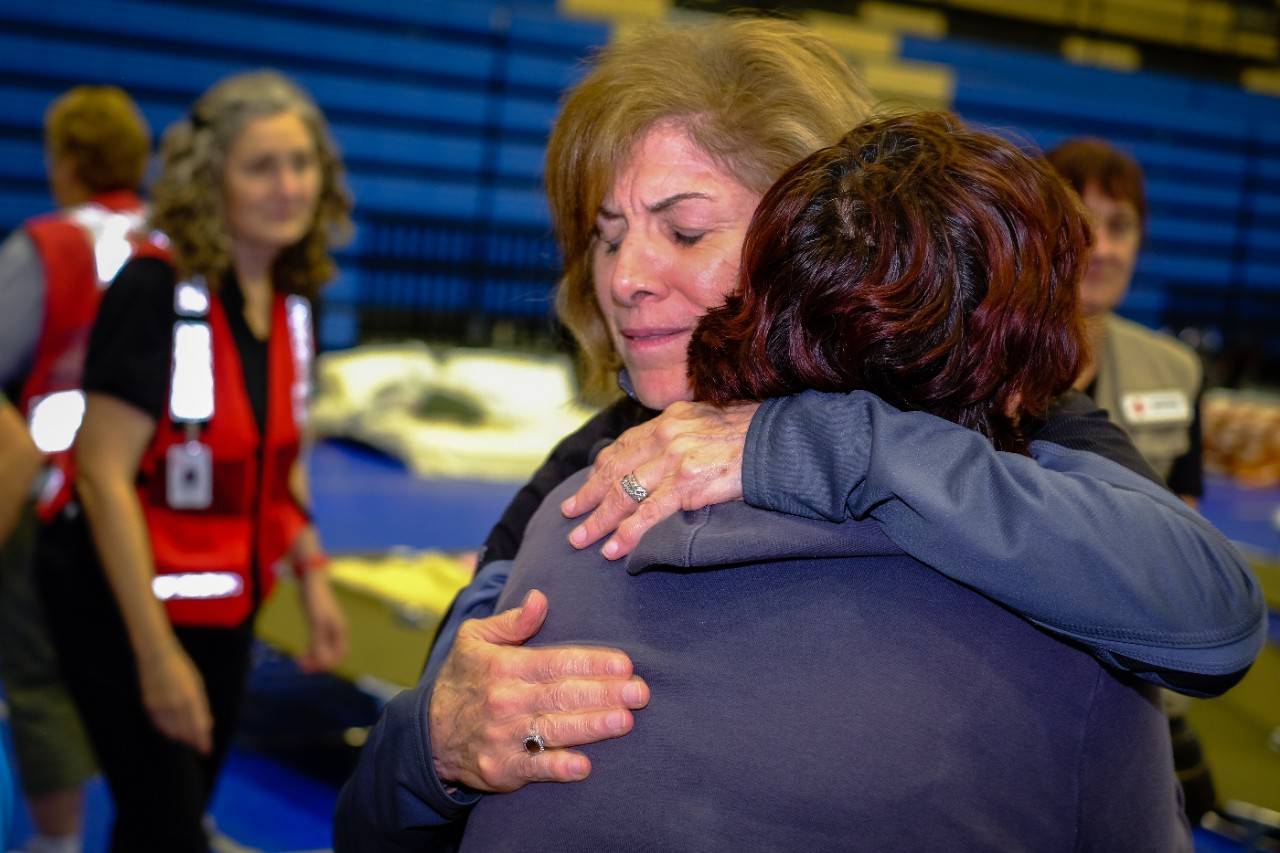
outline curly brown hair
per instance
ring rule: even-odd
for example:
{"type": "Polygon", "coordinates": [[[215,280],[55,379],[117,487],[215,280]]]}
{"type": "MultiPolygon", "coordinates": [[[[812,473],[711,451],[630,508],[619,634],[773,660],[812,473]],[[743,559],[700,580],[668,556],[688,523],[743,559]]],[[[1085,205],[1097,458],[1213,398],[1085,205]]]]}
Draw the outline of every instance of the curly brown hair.
{"type": "Polygon", "coordinates": [[[54,101],[47,109],[44,122],[46,150],[52,159],[64,159],[72,165],[76,179],[91,193],[96,194],[119,190],[137,190],[143,180],[150,152],[150,129],[135,102],[119,87],[82,85],[72,88],[54,101]]]}
{"type": "Polygon", "coordinates": [[[818,148],[834,143],[847,129],[871,113],[871,97],[858,77],[832,45],[806,27],[776,19],[730,17],[710,23],[683,26],[661,25],[643,28],[598,52],[585,78],[568,93],[551,135],[546,158],[546,188],[564,269],[557,293],[557,315],[579,343],[586,397],[599,401],[616,394],[615,375],[620,366],[592,287],[591,255],[597,210],[616,174],[646,131],[659,122],[676,122],[702,150],[743,186],[761,193],[788,167],[818,148]]]}
{"type": "Polygon", "coordinates": [[[1078,199],[1042,157],[1028,155],[998,136],[969,129],[948,113],[932,112],[876,119],[854,128],[836,145],[814,153],[785,174],[763,197],[745,239],[739,291],[702,318],[689,347],[689,370],[696,398],[717,403],[782,396],[806,389],[841,392],[868,389],[900,409],[929,412],[985,434],[999,449],[1025,451],[1022,416],[1043,417],[1052,399],[1072,386],[1086,349],[1076,295],[1090,243],[1090,228],[1078,199]]]}
{"type": "Polygon", "coordinates": [[[161,150],[161,172],[152,194],[152,224],[167,236],[179,277],[202,274],[213,288],[231,268],[231,236],[227,230],[222,189],[226,158],[234,140],[251,120],[290,112],[298,115],[309,131],[316,147],[321,174],[321,187],[313,223],[301,240],[279,253],[272,268],[272,283],[278,291],[313,296],[337,271],[329,250],[350,237],[352,203],[339,153],[325,119],[313,100],[297,85],[278,72],[265,70],[231,76],[218,82],[197,100],[189,114],[171,125],[164,133],[161,150]]]}

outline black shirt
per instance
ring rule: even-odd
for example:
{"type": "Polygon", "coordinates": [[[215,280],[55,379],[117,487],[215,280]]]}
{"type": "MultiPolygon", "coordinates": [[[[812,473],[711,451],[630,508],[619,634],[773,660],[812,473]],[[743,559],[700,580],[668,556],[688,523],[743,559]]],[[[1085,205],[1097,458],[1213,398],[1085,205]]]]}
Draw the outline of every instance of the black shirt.
{"type": "MultiPolygon", "coordinates": [[[[84,391],[107,394],[135,406],[158,421],[167,417],[173,332],[177,317],[174,307],[175,272],[172,266],[159,258],[135,258],[125,266],[103,296],[87,350],[83,382],[84,391]]],[[[265,431],[268,387],[268,343],[254,336],[243,316],[243,297],[234,275],[228,273],[218,291],[239,356],[245,386],[260,435],[265,431]]]]}
{"type": "Polygon", "coordinates": [[[601,447],[611,442],[627,430],[656,416],[656,412],[625,396],[607,407],[557,445],[529,482],[519,490],[485,541],[479,560],[480,566],[496,560],[513,560],[517,554],[529,521],[546,496],[572,474],[590,464],[601,447]]]}

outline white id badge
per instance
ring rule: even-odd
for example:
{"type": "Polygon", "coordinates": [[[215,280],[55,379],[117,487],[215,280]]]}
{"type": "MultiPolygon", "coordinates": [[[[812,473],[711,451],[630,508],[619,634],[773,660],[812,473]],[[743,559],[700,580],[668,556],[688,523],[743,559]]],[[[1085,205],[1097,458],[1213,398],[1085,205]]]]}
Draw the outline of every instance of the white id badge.
{"type": "Polygon", "coordinates": [[[1190,423],[1193,414],[1190,400],[1186,394],[1176,389],[1169,389],[1125,394],[1121,399],[1121,406],[1125,417],[1130,424],[1141,424],[1190,423]]]}
{"type": "Polygon", "coordinates": [[[213,493],[212,458],[209,446],[197,441],[188,441],[173,445],[167,450],[166,461],[167,489],[166,494],[168,506],[174,509],[203,510],[211,506],[213,493]]]}

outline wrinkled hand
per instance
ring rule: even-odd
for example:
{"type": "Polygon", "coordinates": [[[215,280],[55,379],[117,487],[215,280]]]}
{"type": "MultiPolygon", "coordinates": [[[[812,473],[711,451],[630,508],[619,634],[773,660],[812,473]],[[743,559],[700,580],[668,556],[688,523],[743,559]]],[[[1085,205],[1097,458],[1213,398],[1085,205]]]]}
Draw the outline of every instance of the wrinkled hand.
{"type": "Polygon", "coordinates": [[[607,559],[617,559],[629,553],[650,528],[676,512],[742,499],[742,461],[747,432],[758,403],[746,403],[720,408],[702,403],[676,402],[657,417],[627,431],[598,455],[587,482],[560,506],[564,516],[574,518],[590,511],[590,515],[570,533],[569,542],[581,549],[612,533],[601,552],[607,559]],[[639,505],[621,489],[620,480],[631,472],[650,495],[639,505]]]}
{"type": "Polygon", "coordinates": [[[597,647],[521,647],[541,628],[549,606],[545,595],[532,589],[520,606],[485,619],[464,621],[434,687],[428,710],[433,757],[439,778],[486,792],[511,792],[533,781],[578,781],[590,774],[590,759],[571,747],[625,735],[635,724],[631,710],[642,708],[649,700],[649,687],[632,672],[632,661],[620,650],[597,647]],[[547,751],[531,755],[521,745],[533,725],[544,739],[547,751]]]}
{"type": "Polygon", "coordinates": [[[138,662],[143,702],[156,728],[168,738],[185,744],[207,756],[212,751],[212,730],[213,722],[202,677],[190,658],[178,643],[175,641],[138,662]]]}
{"type": "Polygon", "coordinates": [[[342,659],[347,652],[345,618],[332,590],[326,570],[312,570],[304,573],[300,581],[300,592],[303,608],[309,627],[309,645],[305,654],[298,659],[299,666],[305,672],[320,672],[332,670],[342,659]]]}

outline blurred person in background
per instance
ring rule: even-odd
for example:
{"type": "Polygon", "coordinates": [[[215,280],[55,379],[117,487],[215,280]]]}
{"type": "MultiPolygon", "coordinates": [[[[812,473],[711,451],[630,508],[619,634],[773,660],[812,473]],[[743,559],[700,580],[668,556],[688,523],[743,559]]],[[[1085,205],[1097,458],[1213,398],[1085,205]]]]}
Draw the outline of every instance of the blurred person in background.
{"type": "MultiPolygon", "coordinates": [[[[134,102],[123,90],[108,86],[77,86],[51,103],[44,121],[46,168],[58,211],[29,220],[0,246],[0,383],[17,410],[3,403],[6,429],[19,420],[27,422],[30,438],[44,458],[45,476],[35,485],[31,476],[0,476],[3,503],[17,513],[11,535],[0,535],[0,662],[10,706],[17,763],[37,835],[27,843],[27,851],[79,850],[83,784],[95,771],[90,746],[61,678],[34,587],[32,563],[37,515],[46,517],[69,476],[68,453],[84,408],[80,382],[89,332],[103,292],[132,251],[129,236],[141,227],[145,209],[138,194],[150,155],[150,129],[134,102]],[[33,487],[41,494],[38,506],[28,499],[33,487]]],[[[22,444],[6,444],[5,453],[15,453],[22,444]]]]}
{"type": "Polygon", "coordinates": [[[329,669],[345,654],[345,624],[328,582],[325,558],[310,519],[300,457],[314,348],[309,300],[334,273],[329,247],[348,230],[350,205],[337,152],[320,111],[306,94],[278,73],[260,72],[229,77],[214,86],[164,136],[150,222],[165,238],[141,244],[105,295],[91,334],[83,383],[88,405],[75,447],[75,493],[39,537],[40,587],[59,658],[114,800],[113,851],[204,852],[208,846],[202,819],[232,735],[247,677],[255,615],[273,587],[279,561],[293,565],[312,635],[304,669],[329,669]]]}
{"type": "Polygon", "coordinates": [[[5,486],[0,492],[0,543],[6,542],[21,518],[29,493],[29,488],[21,488],[22,484],[31,484],[40,468],[43,457],[31,438],[26,425],[18,411],[0,394],[0,480],[5,486]]]}
{"type": "Polygon", "coordinates": [[[1085,138],[1066,141],[1045,156],[1080,195],[1090,214],[1095,236],[1088,269],[1080,285],[1081,305],[1091,346],[1091,356],[1075,383],[1129,433],[1138,449],[1175,493],[1194,507],[1203,493],[1200,402],[1203,389],[1203,368],[1197,353],[1179,340],[1126,319],[1116,314],[1130,287],[1144,233],[1147,213],[1143,172],[1134,159],[1103,140],[1085,138]]]}
{"type": "MultiPolygon", "coordinates": [[[[1081,197],[1091,217],[1095,238],[1087,270],[1080,284],[1080,303],[1092,352],[1074,385],[1092,398],[1131,436],[1136,447],[1174,492],[1194,508],[1203,494],[1202,419],[1203,368],[1198,353],[1175,338],[1123,318],[1115,312],[1129,291],[1143,237],[1147,214],[1143,170],[1133,158],[1101,139],[1083,138],[1066,141],[1047,153],[1048,160],[1081,197]]],[[[1163,697],[1170,721],[1176,768],[1183,785],[1187,815],[1195,825],[1215,804],[1216,797],[1211,774],[1198,738],[1187,718],[1189,699],[1166,692],[1163,697]]]]}
{"type": "MultiPolygon", "coordinates": [[[[998,451],[979,434],[935,417],[924,421],[870,394],[810,392],[724,408],[687,402],[687,344],[701,314],[723,303],[736,284],[743,238],[762,194],[787,168],[841,137],[872,111],[861,82],[831,46],[804,27],[775,20],[728,19],[703,26],[647,28],[602,50],[588,75],[568,94],[548,145],[547,190],[564,265],[557,311],[580,343],[590,391],[600,394],[617,377],[627,393],[555,448],[488,537],[476,578],[455,602],[419,684],[389,702],[339,800],[335,831],[339,850],[415,850],[430,827],[463,819],[482,792],[511,792],[531,782],[587,779],[594,766],[576,746],[626,735],[652,694],[627,652],[590,645],[527,647],[556,603],[533,591],[519,606],[491,616],[531,519],[551,490],[596,459],[590,479],[562,508],[569,516],[594,511],[569,537],[581,549],[614,529],[604,556],[619,558],[654,524],[678,510],[743,499],[754,506],[830,521],[873,518],[911,556],[1086,648],[1112,667],[1198,694],[1217,694],[1238,680],[1262,642],[1262,596],[1240,557],[1209,524],[1166,492],[1120,431],[1079,394],[1065,393],[1030,437],[1033,457],[998,451]],[[1227,642],[1195,643],[1208,633],[1227,642]],[[528,737],[536,720],[540,742],[528,737]]],[[[712,701],[734,703],[731,691],[712,701]]]]}

